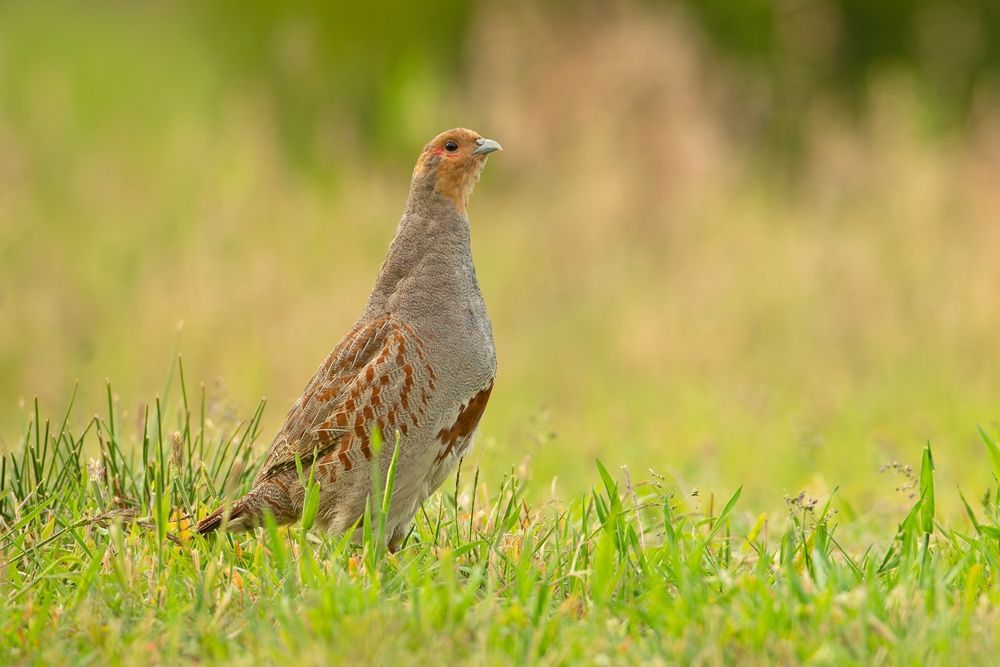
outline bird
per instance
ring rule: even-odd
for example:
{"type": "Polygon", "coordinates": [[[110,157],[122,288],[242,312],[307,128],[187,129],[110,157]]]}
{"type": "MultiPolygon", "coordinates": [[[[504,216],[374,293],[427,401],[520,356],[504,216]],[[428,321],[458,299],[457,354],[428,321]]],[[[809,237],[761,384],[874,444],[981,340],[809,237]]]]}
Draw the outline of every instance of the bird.
{"type": "Polygon", "coordinates": [[[389,550],[398,551],[421,504],[435,491],[470,450],[494,385],[497,365],[492,326],[479,285],[472,255],[468,203],[490,154],[503,149],[499,143],[463,127],[442,132],[425,145],[413,170],[404,211],[361,316],[314,373],[271,443],[251,489],[245,495],[212,511],[196,527],[202,535],[224,528],[233,532],[253,530],[270,514],[279,526],[300,520],[306,495],[298,469],[313,470],[320,493],[315,526],[342,534],[354,528],[354,540],[360,539],[364,512],[373,486],[373,472],[385,479],[398,440],[397,469],[384,533],[389,550]],[[376,429],[388,446],[372,447],[376,429]]]}

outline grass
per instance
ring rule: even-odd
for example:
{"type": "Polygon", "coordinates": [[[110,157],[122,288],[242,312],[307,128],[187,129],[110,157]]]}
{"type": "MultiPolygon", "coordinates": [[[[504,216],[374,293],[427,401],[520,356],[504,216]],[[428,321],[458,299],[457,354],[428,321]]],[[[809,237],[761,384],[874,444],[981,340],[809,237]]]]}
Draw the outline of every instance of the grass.
{"type": "MultiPolygon", "coordinates": [[[[572,499],[529,505],[518,474],[493,481],[468,468],[425,505],[402,551],[388,555],[378,538],[391,493],[376,476],[363,544],[307,530],[316,509],[308,510],[301,526],[206,538],[191,533],[191,517],[202,516],[221,498],[245,489],[253,474],[264,404],[243,420],[226,417],[203,389],[192,396],[178,363],[179,398],[168,407],[160,399],[149,404],[133,430],[121,420],[108,386],[108,411],[75,429],[71,406],[56,418],[46,418],[36,400],[22,446],[2,457],[0,497],[0,661],[4,664],[137,664],[161,662],[340,664],[409,664],[446,659],[449,664],[773,664],[778,663],[855,664],[996,663],[1000,625],[1000,482],[975,503],[960,495],[968,518],[946,526],[937,520],[939,497],[956,491],[937,488],[930,444],[913,479],[913,504],[893,532],[873,534],[838,515],[833,498],[789,497],[784,515],[754,514],[736,488],[724,502],[685,495],[657,474],[642,483],[596,462],[593,491],[572,499]]],[[[981,461],[1000,480],[1000,443],[984,429],[981,461]]],[[[299,468],[305,484],[315,487],[309,471],[299,468]]]]}

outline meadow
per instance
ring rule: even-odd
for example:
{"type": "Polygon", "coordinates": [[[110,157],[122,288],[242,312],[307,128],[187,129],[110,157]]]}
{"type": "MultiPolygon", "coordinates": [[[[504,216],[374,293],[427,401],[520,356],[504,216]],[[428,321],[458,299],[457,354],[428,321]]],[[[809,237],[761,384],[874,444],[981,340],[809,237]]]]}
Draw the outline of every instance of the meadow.
{"type": "MultiPolygon", "coordinates": [[[[322,662],[404,664],[449,656],[462,663],[996,663],[1000,382],[995,361],[1000,318],[1000,88],[971,86],[966,109],[950,120],[917,71],[889,64],[864,80],[862,109],[846,108],[832,91],[774,90],[766,77],[721,58],[686,14],[651,3],[623,2],[612,12],[540,10],[529,3],[433,3],[462,26],[413,15],[414,35],[396,35],[371,52],[349,37],[368,25],[364,16],[342,16],[342,25],[248,11],[223,35],[190,4],[71,11],[70,4],[0,6],[0,618],[0,663],[322,662]],[[299,527],[207,540],[191,535],[186,520],[242,488],[309,375],[356,318],[400,214],[413,161],[426,139],[451,126],[468,126],[501,141],[470,204],[475,259],[497,340],[499,373],[474,453],[424,510],[404,551],[385,555],[374,534],[361,547],[299,527]],[[456,41],[422,49],[438,28],[456,41]]],[[[823,31],[802,41],[802,63],[823,57],[823,31]]]]}
{"type": "Polygon", "coordinates": [[[678,493],[661,475],[634,481],[627,469],[613,473],[596,460],[597,485],[587,494],[528,505],[517,473],[490,484],[478,469],[460,469],[454,485],[424,505],[400,552],[387,554],[384,531],[399,452],[383,475],[375,474],[361,542],[311,531],[319,496],[311,470],[298,468],[308,499],[300,526],[278,529],[271,520],[255,534],[204,539],[191,526],[222,495],[247,486],[256,469],[251,462],[263,407],[235,423],[218,418],[204,392],[190,394],[178,365],[178,401],[169,411],[159,401],[144,415],[138,440],[129,440],[108,389],[108,412],[73,432],[71,407],[59,420],[37,416],[20,456],[5,456],[0,471],[4,597],[0,617],[0,655],[6,664],[108,663],[341,664],[418,664],[446,657],[460,664],[946,664],[990,664],[996,660],[1000,511],[1000,440],[983,430],[983,461],[989,461],[998,483],[981,499],[970,502],[960,493],[969,527],[941,522],[932,448],[925,447],[918,470],[900,467],[912,505],[894,531],[876,535],[837,511],[834,497],[795,496],[780,517],[748,514],[739,486],[727,499],[678,493]],[[84,452],[96,442],[101,455],[85,461],[84,452]]]}

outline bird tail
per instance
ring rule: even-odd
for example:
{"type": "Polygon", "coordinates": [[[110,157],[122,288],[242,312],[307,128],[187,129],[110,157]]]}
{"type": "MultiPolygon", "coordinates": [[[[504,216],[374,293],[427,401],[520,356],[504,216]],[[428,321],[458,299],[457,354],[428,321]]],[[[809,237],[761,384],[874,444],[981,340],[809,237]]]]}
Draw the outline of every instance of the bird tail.
{"type": "Polygon", "coordinates": [[[224,521],[228,521],[227,526],[228,530],[237,530],[236,522],[239,522],[244,513],[243,502],[243,498],[230,505],[223,505],[218,507],[206,517],[198,523],[196,530],[199,534],[204,535],[218,530],[222,525],[224,521]]]}
{"type": "Polygon", "coordinates": [[[216,531],[221,525],[223,521],[223,517],[226,507],[221,505],[197,524],[196,532],[203,535],[216,531]]]}
{"type": "Polygon", "coordinates": [[[265,511],[271,513],[278,525],[289,524],[297,519],[297,513],[292,511],[287,492],[276,484],[266,482],[260,486],[255,487],[243,497],[230,504],[223,504],[198,523],[196,531],[203,535],[216,531],[225,524],[226,529],[231,532],[238,532],[250,530],[262,524],[265,511]]]}

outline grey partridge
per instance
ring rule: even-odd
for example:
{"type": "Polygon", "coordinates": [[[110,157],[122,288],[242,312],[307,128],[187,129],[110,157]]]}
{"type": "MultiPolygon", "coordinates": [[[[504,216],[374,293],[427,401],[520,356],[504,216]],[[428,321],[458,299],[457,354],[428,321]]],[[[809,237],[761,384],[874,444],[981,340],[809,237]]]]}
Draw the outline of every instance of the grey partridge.
{"type": "Polygon", "coordinates": [[[272,443],[249,493],[211,513],[196,528],[205,534],[224,526],[231,531],[247,530],[259,525],[268,511],[279,525],[294,522],[301,517],[305,493],[296,466],[296,456],[307,472],[312,465],[321,491],[316,526],[344,533],[362,517],[372,487],[373,465],[379,465],[384,481],[398,436],[401,445],[386,531],[390,549],[397,549],[421,503],[444,481],[470,447],[493,386],[497,363],[491,325],[477,280],[472,256],[467,204],[490,153],[502,149],[498,143],[465,128],[443,132],[425,146],[414,169],[404,212],[361,317],[312,376],[272,443]],[[376,458],[371,442],[376,427],[387,444],[376,458]]]}

